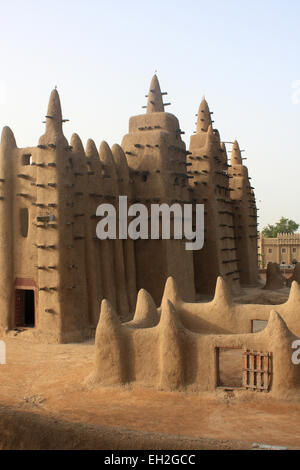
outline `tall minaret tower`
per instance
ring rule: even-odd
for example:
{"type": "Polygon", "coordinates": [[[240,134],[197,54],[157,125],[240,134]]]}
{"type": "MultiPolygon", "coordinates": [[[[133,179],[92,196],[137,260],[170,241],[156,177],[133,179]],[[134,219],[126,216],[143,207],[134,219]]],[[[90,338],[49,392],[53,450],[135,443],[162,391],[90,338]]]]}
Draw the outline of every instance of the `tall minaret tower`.
{"type": "Polygon", "coordinates": [[[213,294],[217,278],[220,274],[228,281],[234,291],[239,290],[239,275],[237,261],[233,220],[232,203],[230,197],[229,179],[226,149],[224,144],[220,142],[220,137],[218,131],[214,129],[210,110],[204,97],[201,102],[197,116],[196,132],[190,139],[190,154],[188,158],[190,163],[189,172],[194,178],[190,180],[190,184],[193,189],[193,202],[205,204],[205,240],[203,249],[194,253],[194,264],[196,291],[200,293],[213,294]]]}
{"type": "Polygon", "coordinates": [[[258,277],[258,272],[257,223],[257,212],[254,192],[251,186],[247,167],[243,165],[243,160],[238,142],[235,140],[233,144],[231,158],[231,166],[229,169],[231,194],[231,198],[233,203],[234,220],[237,254],[239,260],[240,278],[242,284],[256,284],[258,277]]]}
{"type": "Polygon", "coordinates": [[[0,214],[1,218],[0,233],[0,269],[1,273],[0,284],[0,334],[4,333],[13,326],[11,315],[13,308],[13,242],[13,227],[12,222],[13,218],[12,205],[13,193],[14,189],[13,182],[13,162],[17,153],[16,141],[12,132],[8,127],[5,127],[2,132],[0,147],[0,214]]]}
{"type": "Polygon", "coordinates": [[[83,159],[83,151],[79,138],[75,135],[72,141],[75,147],[74,151],[63,134],[62,127],[63,120],[59,96],[56,89],[51,93],[46,120],[46,132],[40,139],[35,162],[36,167],[37,207],[37,215],[36,219],[37,235],[36,245],[38,250],[39,328],[51,341],[67,342],[83,339],[88,332],[88,310],[85,279],[78,274],[85,265],[84,258],[84,239],[83,224],[80,219],[83,215],[81,213],[80,192],[75,174],[83,159]]]}
{"type": "MultiPolygon", "coordinates": [[[[122,144],[128,163],[132,187],[133,201],[141,202],[147,206],[149,215],[151,203],[160,204],[164,203],[168,204],[190,202],[190,197],[186,167],[186,152],[185,145],[181,138],[182,132],[177,117],[164,111],[163,95],[156,74],[151,81],[146,108],[146,114],[131,117],[129,124],[129,132],[123,139],[122,144]]],[[[149,291],[157,303],[161,301],[164,286],[168,276],[173,276],[181,287],[183,296],[188,300],[193,299],[194,295],[193,268],[192,253],[185,250],[185,240],[152,240],[136,240],[135,245],[136,267],[136,276],[137,288],[144,288],[149,291]]]]}
{"type": "MultiPolygon", "coordinates": [[[[122,244],[123,255],[118,257],[124,260],[124,267],[125,287],[127,294],[129,313],[134,313],[137,299],[136,278],[135,256],[134,249],[134,241],[129,238],[125,240],[119,240],[119,245],[122,244]]],[[[125,155],[120,145],[116,144],[111,148],[115,164],[118,180],[119,195],[126,195],[130,204],[133,202],[132,191],[132,185],[130,182],[129,169],[125,155]]],[[[122,272],[122,266],[117,266],[118,270],[122,272]]],[[[125,298],[125,303],[123,300],[123,305],[127,303],[125,298]]],[[[120,253],[120,246],[117,247],[120,253]]],[[[119,284],[121,284],[119,278],[119,284]]],[[[120,291],[122,291],[121,287],[120,291]]]]}

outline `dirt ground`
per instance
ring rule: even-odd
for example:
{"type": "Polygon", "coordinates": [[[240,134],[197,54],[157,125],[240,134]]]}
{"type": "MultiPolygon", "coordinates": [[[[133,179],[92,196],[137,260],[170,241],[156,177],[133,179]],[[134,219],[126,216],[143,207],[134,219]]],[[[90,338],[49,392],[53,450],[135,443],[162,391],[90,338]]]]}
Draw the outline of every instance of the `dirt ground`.
{"type": "Polygon", "coordinates": [[[181,449],[200,448],[235,449],[250,448],[253,442],[285,446],[289,448],[300,448],[300,402],[278,402],[263,393],[218,390],[217,395],[186,393],[170,393],[127,386],[123,388],[87,388],[84,381],[92,369],[94,357],[93,341],[80,344],[56,345],[36,344],[19,336],[6,338],[7,352],[7,365],[0,365],[0,448],[113,448],[117,449],[142,448],[146,449],[173,448],[181,449]],[[64,439],[58,439],[62,434],[64,439]]]}

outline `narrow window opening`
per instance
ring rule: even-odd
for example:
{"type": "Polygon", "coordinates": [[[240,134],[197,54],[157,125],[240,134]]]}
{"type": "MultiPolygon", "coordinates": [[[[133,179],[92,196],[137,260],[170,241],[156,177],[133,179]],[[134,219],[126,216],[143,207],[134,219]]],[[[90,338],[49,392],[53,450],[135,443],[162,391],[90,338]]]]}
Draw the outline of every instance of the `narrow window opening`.
{"type": "Polygon", "coordinates": [[[27,238],[28,234],[28,218],[29,220],[28,210],[27,208],[23,208],[21,209],[20,210],[20,228],[21,236],[25,238],[27,238]]]}
{"type": "Polygon", "coordinates": [[[30,154],[25,154],[23,155],[22,156],[22,164],[23,166],[32,165],[32,155],[30,154]]]}

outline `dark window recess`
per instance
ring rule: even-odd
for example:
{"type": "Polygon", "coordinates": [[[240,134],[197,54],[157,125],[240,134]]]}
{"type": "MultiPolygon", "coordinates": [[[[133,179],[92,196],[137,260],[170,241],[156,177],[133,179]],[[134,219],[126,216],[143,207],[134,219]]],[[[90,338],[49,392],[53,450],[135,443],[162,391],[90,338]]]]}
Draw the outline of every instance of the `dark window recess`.
{"type": "Polygon", "coordinates": [[[32,163],[32,155],[30,154],[25,154],[27,155],[22,155],[22,165],[24,166],[31,165],[32,163]]]}
{"type": "Polygon", "coordinates": [[[27,208],[24,208],[20,209],[20,230],[22,237],[26,238],[28,235],[28,218],[29,220],[28,210],[27,208]]]}

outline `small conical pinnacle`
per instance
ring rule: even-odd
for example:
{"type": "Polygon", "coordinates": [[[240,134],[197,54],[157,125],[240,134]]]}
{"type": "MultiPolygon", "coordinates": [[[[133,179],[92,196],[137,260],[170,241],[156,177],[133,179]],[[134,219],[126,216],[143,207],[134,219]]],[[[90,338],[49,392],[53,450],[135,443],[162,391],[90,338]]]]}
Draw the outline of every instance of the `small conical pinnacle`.
{"type": "Polygon", "coordinates": [[[115,163],[113,157],[112,152],[107,142],[103,141],[102,141],[100,145],[99,154],[100,161],[102,165],[104,165],[106,172],[107,177],[111,177],[115,182],[117,178],[117,175],[115,163]]]}
{"type": "Polygon", "coordinates": [[[212,124],[211,115],[207,102],[203,96],[203,98],[199,107],[197,122],[197,128],[196,133],[205,131],[206,132],[211,124],[212,124]]]}
{"type": "Polygon", "coordinates": [[[123,150],[121,146],[117,144],[114,144],[111,149],[118,177],[124,180],[124,181],[128,181],[129,179],[129,170],[127,160],[123,150]]]}
{"type": "Polygon", "coordinates": [[[71,139],[70,144],[74,151],[77,152],[81,153],[85,153],[82,142],[78,134],[74,133],[73,133],[71,137],[71,139]]]}
{"type": "Polygon", "coordinates": [[[105,164],[109,166],[115,165],[114,164],[112,153],[110,148],[107,142],[106,141],[102,141],[100,145],[99,151],[100,159],[105,164]]]}
{"type": "Polygon", "coordinates": [[[46,119],[46,133],[51,132],[58,133],[62,133],[62,113],[60,100],[59,95],[56,89],[56,87],[51,93],[49,101],[48,109],[46,119]]]}
{"type": "Polygon", "coordinates": [[[226,146],[224,142],[221,142],[220,146],[221,148],[221,150],[223,150],[227,156],[227,151],[226,146]]]}
{"type": "Polygon", "coordinates": [[[214,146],[216,141],[215,136],[214,130],[211,123],[208,127],[206,135],[206,145],[209,145],[214,144],[214,146]]]}
{"type": "Polygon", "coordinates": [[[164,112],[164,106],[163,102],[162,95],[158,79],[156,75],[154,75],[151,81],[149,93],[148,97],[147,110],[147,114],[149,113],[160,112],[164,112]]]}
{"type": "Polygon", "coordinates": [[[242,165],[242,160],[241,153],[238,142],[235,140],[233,144],[231,156],[231,165],[242,165]]]}
{"type": "Polygon", "coordinates": [[[85,152],[87,158],[91,166],[91,170],[92,170],[96,171],[98,176],[101,177],[102,168],[102,164],[100,160],[97,148],[95,143],[92,139],[88,139],[85,152]]]}
{"type": "Polygon", "coordinates": [[[92,139],[88,139],[86,146],[86,148],[85,152],[87,157],[89,158],[93,158],[97,157],[98,159],[98,155],[97,148],[95,143],[92,139]]]}
{"type": "Polygon", "coordinates": [[[16,143],[14,135],[12,131],[9,127],[5,126],[2,131],[1,140],[1,146],[4,146],[14,148],[17,146],[16,143]]]}

